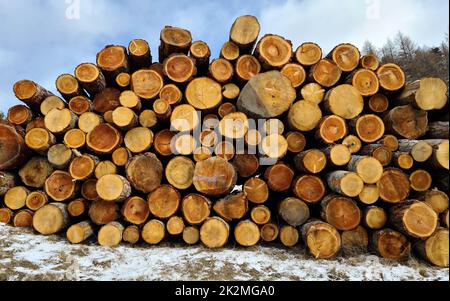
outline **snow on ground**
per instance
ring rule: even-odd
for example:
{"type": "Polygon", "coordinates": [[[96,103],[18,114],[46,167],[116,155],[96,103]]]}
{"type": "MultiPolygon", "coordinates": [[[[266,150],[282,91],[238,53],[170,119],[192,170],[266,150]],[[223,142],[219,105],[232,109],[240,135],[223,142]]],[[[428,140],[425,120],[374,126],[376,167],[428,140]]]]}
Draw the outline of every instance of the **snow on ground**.
{"type": "Polygon", "coordinates": [[[125,245],[115,248],[103,248],[92,242],[84,245],[70,245],[63,237],[57,236],[46,237],[34,235],[32,231],[0,225],[0,280],[276,280],[312,280],[404,280],[449,281],[449,269],[439,269],[412,258],[408,262],[402,263],[391,262],[372,255],[361,255],[349,257],[341,257],[334,260],[316,260],[307,255],[301,247],[290,249],[274,246],[260,246],[248,249],[230,247],[216,251],[206,249],[201,246],[187,247],[180,243],[169,242],[153,247],[142,245],[135,247],[125,245]]]}

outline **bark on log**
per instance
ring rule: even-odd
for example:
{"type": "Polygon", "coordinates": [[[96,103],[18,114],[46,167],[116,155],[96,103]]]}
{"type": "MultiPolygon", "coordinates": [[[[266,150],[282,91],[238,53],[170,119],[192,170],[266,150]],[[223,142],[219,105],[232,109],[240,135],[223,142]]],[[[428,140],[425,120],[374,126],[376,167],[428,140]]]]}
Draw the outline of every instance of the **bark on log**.
{"type": "Polygon", "coordinates": [[[44,187],[46,194],[52,199],[57,202],[63,202],[67,200],[71,199],[76,195],[77,191],[77,185],[75,181],[69,173],[62,171],[58,171],[53,172],[51,176],[46,179],[44,187]]]}
{"type": "Polygon", "coordinates": [[[355,197],[359,195],[362,191],[364,187],[364,183],[360,176],[356,172],[340,171],[335,171],[330,173],[326,175],[328,185],[331,190],[337,193],[350,197],[355,197]]]}
{"type": "Polygon", "coordinates": [[[107,80],[113,83],[117,75],[123,72],[129,72],[129,65],[127,51],[126,47],[113,45],[108,45],[97,54],[97,65],[105,76],[107,80]]]}
{"type": "Polygon", "coordinates": [[[413,157],[414,161],[421,163],[425,162],[431,158],[433,154],[433,148],[427,141],[407,140],[399,140],[399,151],[402,152],[408,153],[413,157]]]}
{"type": "Polygon", "coordinates": [[[90,221],[84,221],[77,224],[72,225],[67,231],[66,234],[67,239],[70,243],[75,244],[79,244],[85,241],[89,238],[94,235],[94,232],[93,227],[90,221]]]}
{"type": "Polygon", "coordinates": [[[394,108],[384,117],[384,121],[386,129],[386,131],[397,136],[412,140],[416,139],[426,134],[428,122],[427,112],[414,109],[412,106],[408,105],[406,106],[399,106],[394,108]]]}
{"type": "Polygon", "coordinates": [[[162,63],[169,56],[174,53],[179,53],[188,54],[190,48],[192,43],[192,35],[188,30],[176,27],[167,26],[161,31],[160,38],[161,43],[159,47],[159,62],[162,63]]]}
{"type": "Polygon", "coordinates": [[[18,105],[11,107],[8,111],[7,116],[7,120],[12,124],[18,126],[25,126],[30,122],[32,121],[33,117],[34,117],[32,112],[31,109],[24,105],[18,105]]]}
{"type": "Polygon", "coordinates": [[[211,56],[211,52],[210,48],[206,42],[202,41],[197,41],[192,43],[189,54],[195,61],[198,73],[198,74],[203,75],[207,72],[210,61],[211,56]]]}
{"type": "Polygon", "coordinates": [[[152,63],[152,59],[151,50],[148,42],[142,39],[134,39],[129,43],[128,48],[130,63],[131,69],[134,70],[142,69],[150,67],[152,63]]]}
{"type": "Polygon", "coordinates": [[[438,110],[442,109],[447,104],[448,100],[447,91],[448,93],[448,88],[446,84],[442,79],[429,77],[407,84],[401,93],[396,99],[396,104],[401,105],[412,105],[417,108],[421,110],[427,111],[438,110]]]}
{"type": "Polygon", "coordinates": [[[89,63],[83,63],[76,67],[75,72],[75,76],[80,83],[83,88],[88,92],[91,97],[95,96],[106,88],[106,81],[104,75],[96,65],[89,63]]]}
{"type": "Polygon", "coordinates": [[[374,184],[378,182],[381,178],[383,173],[383,167],[381,163],[376,159],[372,157],[364,156],[352,156],[352,157],[348,165],[348,170],[357,173],[366,184],[374,184]]]}
{"type": "Polygon", "coordinates": [[[108,247],[114,247],[118,246],[121,242],[122,241],[124,228],[123,225],[118,222],[111,222],[101,228],[98,233],[98,242],[101,246],[108,247]]]}
{"type": "Polygon", "coordinates": [[[34,111],[39,113],[40,106],[43,101],[48,97],[54,95],[33,81],[27,80],[22,80],[15,83],[13,87],[13,91],[15,95],[18,99],[24,103],[34,111]]]}
{"type": "Polygon", "coordinates": [[[6,172],[0,171],[0,196],[4,196],[7,191],[12,188],[15,187],[18,182],[16,177],[14,174],[6,172]]]}
{"type": "Polygon", "coordinates": [[[233,63],[238,59],[240,55],[240,51],[239,46],[234,43],[229,41],[225,43],[224,43],[221,49],[220,56],[222,58],[230,62],[234,62],[233,63]]]}
{"type": "Polygon", "coordinates": [[[295,58],[299,64],[304,65],[302,66],[308,67],[312,66],[318,63],[322,58],[322,50],[320,46],[314,43],[308,42],[300,45],[297,49],[295,53],[295,58]]]}
{"type": "Polygon", "coordinates": [[[250,53],[255,45],[259,35],[261,27],[256,17],[249,15],[245,15],[237,18],[233,24],[230,31],[230,41],[234,42],[240,49],[241,53],[250,53]]]}
{"type": "Polygon", "coordinates": [[[207,160],[196,163],[193,179],[194,185],[197,191],[208,196],[216,197],[226,195],[233,189],[237,179],[237,174],[232,164],[228,163],[225,159],[218,157],[214,157],[207,160]]]}
{"type": "Polygon", "coordinates": [[[428,138],[433,139],[449,139],[449,122],[431,122],[433,123],[429,123],[428,128],[427,134],[426,134],[428,138]]]}
{"type": "Polygon", "coordinates": [[[19,171],[19,175],[23,183],[27,186],[34,188],[43,188],[46,179],[53,173],[53,169],[47,159],[42,157],[34,157],[26,163],[19,171]]]}
{"type": "Polygon", "coordinates": [[[415,250],[421,257],[429,262],[434,265],[441,268],[449,268],[449,230],[441,228],[434,234],[425,241],[420,241],[414,245],[415,250]]]}
{"type": "Polygon", "coordinates": [[[79,96],[85,96],[86,94],[76,78],[73,75],[69,74],[61,74],[57,79],[55,84],[58,91],[66,101],[70,101],[73,98],[79,96]]]}
{"type": "Polygon", "coordinates": [[[127,179],[119,175],[106,175],[97,181],[96,188],[98,194],[101,199],[106,201],[117,202],[121,202],[128,198],[131,194],[131,186],[127,179]]]}
{"type": "Polygon", "coordinates": [[[364,227],[358,226],[356,229],[348,231],[343,231],[341,235],[342,243],[342,249],[345,255],[353,255],[367,252],[369,241],[367,230],[364,229],[364,227]]]}
{"type": "Polygon", "coordinates": [[[363,98],[359,91],[354,87],[345,83],[344,85],[340,85],[328,91],[329,92],[325,95],[324,106],[326,112],[336,115],[348,120],[355,118],[361,114],[364,107],[364,103],[363,98]]]}

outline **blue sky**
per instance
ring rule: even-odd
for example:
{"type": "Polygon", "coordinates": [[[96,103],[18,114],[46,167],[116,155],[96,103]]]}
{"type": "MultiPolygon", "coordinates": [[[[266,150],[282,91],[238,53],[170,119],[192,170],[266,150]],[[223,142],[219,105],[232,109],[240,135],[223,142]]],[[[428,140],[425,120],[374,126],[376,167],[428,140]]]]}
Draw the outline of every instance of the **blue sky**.
{"type": "Polygon", "coordinates": [[[202,0],[157,1],[151,0],[0,0],[0,111],[6,112],[9,107],[18,103],[12,92],[12,84],[19,79],[31,79],[54,91],[54,81],[59,74],[70,72],[81,62],[94,62],[96,53],[107,44],[127,44],[132,38],[143,38],[149,41],[156,60],[160,29],[166,25],[180,26],[191,30],[194,39],[207,41],[216,57],[222,44],[227,41],[231,24],[238,15],[252,14],[258,17],[262,26],[262,33],[277,33],[293,41],[294,47],[305,41],[317,42],[327,51],[340,42],[350,42],[361,47],[365,40],[370,40],[378,47],[400,30],[412,37],[420,45],[437,45],[442,41],[449,25],[449,0],[244,0],[228,0],[224,1],[202,0]]]}

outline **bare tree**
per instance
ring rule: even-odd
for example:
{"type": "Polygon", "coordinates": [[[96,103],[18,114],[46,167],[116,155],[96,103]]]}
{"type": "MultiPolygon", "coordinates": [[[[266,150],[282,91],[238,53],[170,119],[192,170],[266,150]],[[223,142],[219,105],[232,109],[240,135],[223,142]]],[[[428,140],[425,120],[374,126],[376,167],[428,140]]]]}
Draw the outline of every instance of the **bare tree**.
{"type": "Polygon", "coordinates": [[[388,39],[384,46],[382,47],[381,52],[381,59],[383,63],[394,62],[396,59],[397,54],[394,43],[393,43],[391,39],[388,39]]]}
{"type": "Polygon", "coordinates": [[[367,40],[366,40],[363,46],[362,53],[365,55],[369,54],[376,55],[378,54],[378,51],[374,44],[367,40]]]}

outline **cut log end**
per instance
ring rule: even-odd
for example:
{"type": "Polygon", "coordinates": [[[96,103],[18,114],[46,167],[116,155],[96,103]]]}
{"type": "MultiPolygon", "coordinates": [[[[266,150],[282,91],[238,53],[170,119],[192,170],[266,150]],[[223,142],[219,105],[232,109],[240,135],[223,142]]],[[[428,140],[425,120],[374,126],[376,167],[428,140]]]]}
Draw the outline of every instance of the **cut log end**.
{"type": "Polygon", "coordinates": [[[312,204],[319,202],[324,196],[326,192],[325,184],[322,179],[316,176],[305,175],[298,178],[294,180],[292,187],[293,187],[293,192],[297,197],[306,202],[312,204]]]}
{"type": "Polygon", "coordinates": [[[394,92],[399,90],[405,86],[406,77],[402,69],[398,65],[394,64],[385,64],[380,67],[377,71],[377,75],[379,79],[380,85],[383,89],[389,92],[394,92]]]}
{"type": "Polygon", "coordinates": [[[154,216],[162,220],[166,220],[175,215],[179,208],[181,203],[181,196],[178,190],[176,190],[173,186],[167,185],[162,185],[151,193],[148,197],[148,205],[150,209],[150,213],[154,216]]]}
{"type": "Polygon", "coordinates": [[[280,230],[279,235],[280,240],[283,245],[289,248],[294,247],[298,242],[300,237],[299,232],[296,228],[288,225],[287,226],[283,226],[280,230]]]}
{"type": "Polygon", "coordinates": [[[44,235],[50,235],[55,234],[62,231],[68,226],[69,218],[67,211],[67,206],[63,204],[58,203],[56,204],[50,204],[45,206],[41,208],[34,214],[33,219],[33,228],[41,234],[44,235]]]}
{"type": "Polygon", "coordinates": [[[266,224],[261,227],[261,239],[265,242],[272,242],[276,240],[278,238],[279,234],[279,228],[276,224],[270,223],[266,224]]]}
{"type": "Polygon", "coordinates": [[[143,227],[142,232],[142,237],[145,242],[151,245],[156,245],[160,243],[165,237],[166,235],[166,231],[164,223],[158,220],[155,219],[150,221],[143,227]]]}
{"type": "Polygon", "coordinates": [[[108,247],[115,247],[119,245],[122,241],[123,237],[124,226],[117,222],[112,222],[104,226],[99,230],[97,240],[98,238],[98,242],[101,246],[108,247]]]}
{"type": "Polygon", "coordinates": [[[377,185],[379,189],[381,199],[389,203],[398,203],[406,200],[409,195],[410,191],[410,183],[408,178],[402,171],[397,169],[389,168],[384,171],[382,176],[377,185]]]}
{"type": "MultiPolygon", "coordinates": [[[[165,174],[168,182],[176,188],[181,190],[185,190],[192,186],[193,182],[195,185],[195,171],[197,171],[196,166],[192,160],[185,157],[179,156],[174,158],[167,164],[165,174]]],[[[207,160],[196,163],[198,165],[207,160]]]]}
{"type": "Polygon", "coordinates": [[[250,202],[257,204],[262,204],[266,202],[268,200],[269,196],[269,189],[266,182],[263,180],[259,178],[254,177],[246,181],[244,185],[243,190],[247,197],[250,202]]]}
{"type": "Polygon", "coordinates": [[[360,62],[360,53],[357,47],[350,44],[340,44],[334,48],[330,56],[333,60],[343,72],[350,72],[356,69],[360,62]]]}
{"type": "Polygon", "coordinates": [[[341,237],[338,231],[332,226],[323,222],[316,221],[305,224],[302,228],[302,236],[305,243],[311,255],[318,259],[328,259],[333,257],[337,255],[341,248],[341,237]]]}
{"type": "Polygon", "coordinates": [[[260,239],[260,231],[258,226],[254,223],[251,221],[247,220],[241,222],[235,227],[234,234],[237,243],[242,246],[247,247],[255,246],[259,241],[260,239]]]}
{"type": "Polygon", "coordinates": [[[246,16],[241,16],[236,19],[231,28],[230,33],[230,41],[234,42],[242,51],[242,52],[246,53],[250,52],[253,48],[259,35],[261,28],[260,24],[256,17],[248,15],[244,15],[246,16]]]}
{"type": "Polygon", "coordinates": [[[204,245],[210,248],[221,248],[227,243],[229,235],[229,230],[230,232],[229,226],[225,221],[217,217],[213,217],[206,220],[202,226],[200,230],[200,239],[204,245]]]}
{"type": "Polygon", "coordinates": [[[303,43],[303,44],[299,46],[295,53],[295,57],[298,63],[302,65],[307,67],[312,66],[318,63],[322,58],[322,50],[320,46],[314,43],[303,43]]]}

